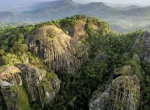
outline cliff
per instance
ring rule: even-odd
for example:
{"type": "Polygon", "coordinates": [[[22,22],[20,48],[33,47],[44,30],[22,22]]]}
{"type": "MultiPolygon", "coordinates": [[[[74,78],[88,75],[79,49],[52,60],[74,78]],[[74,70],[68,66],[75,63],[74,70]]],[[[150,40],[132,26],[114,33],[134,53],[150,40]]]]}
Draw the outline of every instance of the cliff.
{"type": "Polygon", "coordinates": [[[38,56],[48,65],[49,69],[54,71],[57,73],[67,72],[68,73],[74,73],[78,71],[83,63],[87,57],[87,49],[85,45],[67,35],[60,29],[53,25],[46,25],[48,26],[44,26],[34,31],[31,35],[27,37],[26,42],[29,47],[29,48],[34,54],[38,56]]]}
{"type": "Polygon", "coordinates": [[[5,104],[8,110],[26,110],[24,109],[30,110],[30,106],[29,103],[39,103],[43,108],[44,104],[50,103],[49,102],[53,99],[54,99],[60,88],[60,81],[57,76],[56,74],[48,72],[44,70],[39,69],[35,67],[26,65],[24,64],[18,64],[15,66],[10,66],[3,68],[2,72],[0,74],[0,89],[1,97],[2,97],[4,101],[3,104],[3,108],[5,104]]]}
{"type": "Polygon", "coordinates": [[[99,88],[97,92],[96,90],[94,95],[93,93],[93,98],[90,100],[89,107],[90,110],[103,110],[107,109],[118,110],[137,110],[140,104],[140,82],[139,78],[135,75],[132,75],[132,70],[130,66],[126,66],[119,68],[113,72],[117,75],[120,75],[114,79],[110,79],[110,83],[106,86],[105,87],[107,88],[102,88],[105,90],[103,90],[99,88]],[[117,70],[117,74],[116,73],[117,70]]]}

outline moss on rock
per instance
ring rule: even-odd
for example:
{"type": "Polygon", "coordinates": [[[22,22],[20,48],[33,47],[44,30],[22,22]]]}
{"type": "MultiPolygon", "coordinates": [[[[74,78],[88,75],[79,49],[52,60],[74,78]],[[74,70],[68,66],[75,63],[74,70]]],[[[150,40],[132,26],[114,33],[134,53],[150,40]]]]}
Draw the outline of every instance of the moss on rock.
{"type": "Polygon", "coordinates": [[[132,73],[132,70],[130,65],[125,65],[127,66],[123,66],[114,70],[114,74],[119,75],[124,75],[132,73]]]}
{"type": "Polygon", "coordinates": [[[17,92],[18,94],[17,103],[18,101],[18,106],[19,110],[31,110],[29,102],[28,96],[25,90],[22,86],[16,85],[15,85],[11,87],[10,90],[12,92],[17,92]]]}

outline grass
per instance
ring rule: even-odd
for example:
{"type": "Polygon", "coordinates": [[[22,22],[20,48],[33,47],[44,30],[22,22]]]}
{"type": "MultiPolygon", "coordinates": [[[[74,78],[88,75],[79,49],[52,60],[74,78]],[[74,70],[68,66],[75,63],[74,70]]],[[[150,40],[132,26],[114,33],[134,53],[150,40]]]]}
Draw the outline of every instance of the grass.
{"type": "Polygon", "coordinates": [[[19,110],[31,110],[28,98],[27,94],[25,90],[22,86],[16,85],[11,87],[11,92],[12,92],[14,91],[18,93],[18,102],[19,110]]]}

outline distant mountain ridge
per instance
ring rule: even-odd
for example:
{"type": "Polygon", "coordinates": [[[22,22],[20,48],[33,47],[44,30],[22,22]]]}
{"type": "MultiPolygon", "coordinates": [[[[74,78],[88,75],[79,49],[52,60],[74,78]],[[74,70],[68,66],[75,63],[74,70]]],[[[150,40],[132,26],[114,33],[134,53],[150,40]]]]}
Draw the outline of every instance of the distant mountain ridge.
{"type": "MultiPolygon", "coordinates": [[[[69,17],[70,16],[77,14],[82,14],[91,15],[92,12],[94,16],[99,15],[98,13],[103,14],[102,16],[104,16],[104,10],[108,12],[106,14],[110,11],[111,7],[105,5],[104,3],[100,2],[95,2],[87,4],[80,4],[76,3],[71,0],[56,0],[58,1],[54,1],[39,3],[38,5],[38,3],[32,6],[32,10],[27,11],[17,14],[17,16],[10,18],[9,19],[9,15],[7,20],[4,20],[0,19],[1,23],[3,21],[26,21],[24,22],[28,21],[37,22],[50,20],[54,20],[59,18],[63,18],[67,16],[69,17]],[[25,19],[26,17],[28,19],[25,19]],[[23,17],[24,19],[22,19],[23,17]],[[34,19],[35,18],[37,19],[34,19]]],[[[15,11],[14,13],[16,13],[15,11]]]]}
{"type": "Polygon", "coordinates": [[[94,2],[87,4],[80,4],[75,2],[71,0],[59,0],[55,1],[45,2],[36,3],[33,5],[27,8],[31,9],[29,10],[18,12],[14,11],[6,12],[1,12],[0,10],[0,22],[41,22],[59,19],[66,17],[68,17],[79,14],[83,14],[89,16],[94,16],[102,19],[103,20],[108,22],[112,27],[115,31],[120,32],[128,32],[133,30],[140,29],[139,27],[148,27],[146,26],[150,25],[150,22],[148,18],[150,17],[150,7],[141,7],[134,5],[128,6],[120,9],[109,6],[101,2],[94,2]],[[127,26],[125,26],[120,23],[117,22],[120,21],[120,20],[124,20],[124,22],[127,22],[127,26]],[[120,30],[116,29],[116,25],[117,25],[122,28],[120,30]],[[116,22],[118,23],[114,25],[111,25],[115,22],[116,22]],[[125,30],[124,27],[127,27],[125,30]],[[139,23],[140,21],[140,25],[139,23]]]}
{"type": "Polygon", "coordinates": [[[124,11],[128,11],[129,10],[141,8],[141,6],[133,5],[129,5],[131,6],[111,6],[111,7],[124,11]]]}

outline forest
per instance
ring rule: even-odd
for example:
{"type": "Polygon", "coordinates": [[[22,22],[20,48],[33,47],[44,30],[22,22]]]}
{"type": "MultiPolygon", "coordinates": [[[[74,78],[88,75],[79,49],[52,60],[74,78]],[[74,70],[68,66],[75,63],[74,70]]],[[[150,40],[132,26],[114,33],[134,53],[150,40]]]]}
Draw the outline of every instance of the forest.
{"type": "MultiPolygon", "coordinates": [[[[27,61],[24,59],[24,55],[29,59],[28,64],[49,72],[54,72],[58,77],[61,81],[60,85],[60,89],[53,100],[44,99],[45,104],[41,105],[38,100],[34,101],[30,99],[29,93],[27,90],[26,85],[21,86],[26,93],[25,96],[23,94],[20,100],[25,101],[25,104],[21,103],[18,104],[20,109],[18,110],[82,110],[89,110],[89,104],[94,92],[100,87],[105,84],[109,81],[110,77],[116,77],[114,74],[116,69],[124,67],[125,65],[129,65],[132,69],[132,74],[128,73],[127,72],[128,76],[132,76],[136,75],[140,81],[139,85],[140,87],[140,98],[138,102],[139,107],[137,108],[140,110],[150,110],[150,62],[147,60],[145,60],[144,52],[147,51],[143,40],[143,36],[147,33],[149,33],[142,30],[125,34],[115,33],[110,27],[107,22],[104,22],[97,18],[87,17],[83,15],[74,15],[76,16],[68,17],[63,19],[59,19],[55,21],[43,22],[33,25],[26,25],[17,27],[13,27],[9,26],[0,29],[0,74],[2,73],[5,66],[14,66],[19,63],[24,63],[27,61]],[[32,51],[27,40],[31,41],[35,39],[34,35],[40,35],[35,34],[41,27],[53,25],[61,30],[68,36],[72,39],[76,38],[77,42],[82,43],[87,49],[87,55],[83,62],[78,70],[73,73],[70,73],[53,68],[53,70],[49,70],[48,62],[42,57],[42,53],[32,51]],[[26,96],[29,99],[25,99],[26,96]]],[[[9,104],[5,103],[1,103],[7,101],[2,99],[3,96],[2,89],[0,89],[0,110],[3,110],[8,107],[9,104]]],[[[115,106],[117,110],[121,108],[125,109],[128,105],[121,105],[118,101],[115,106]]],[[[55,39],[56,35],[50,31],[47,36],[51,38],[48,40],[55,39]]],[[[69,49],[70,53],[74,50],[69,49]]],[[[42,42],[40,36],[38,39],[42,42]]],[[[82,55],[82,53],[79,53],[78,56],[82,55]]],[[[6,82],[10,80],[5,79],[6,82]]],[[[63,37],[61,34],[58,36],[63,37]]],[[[15,91],[15,88],[11,89],[15,91]]],[[[0,76],[1,81],[2,80],[0,76]]]]}

